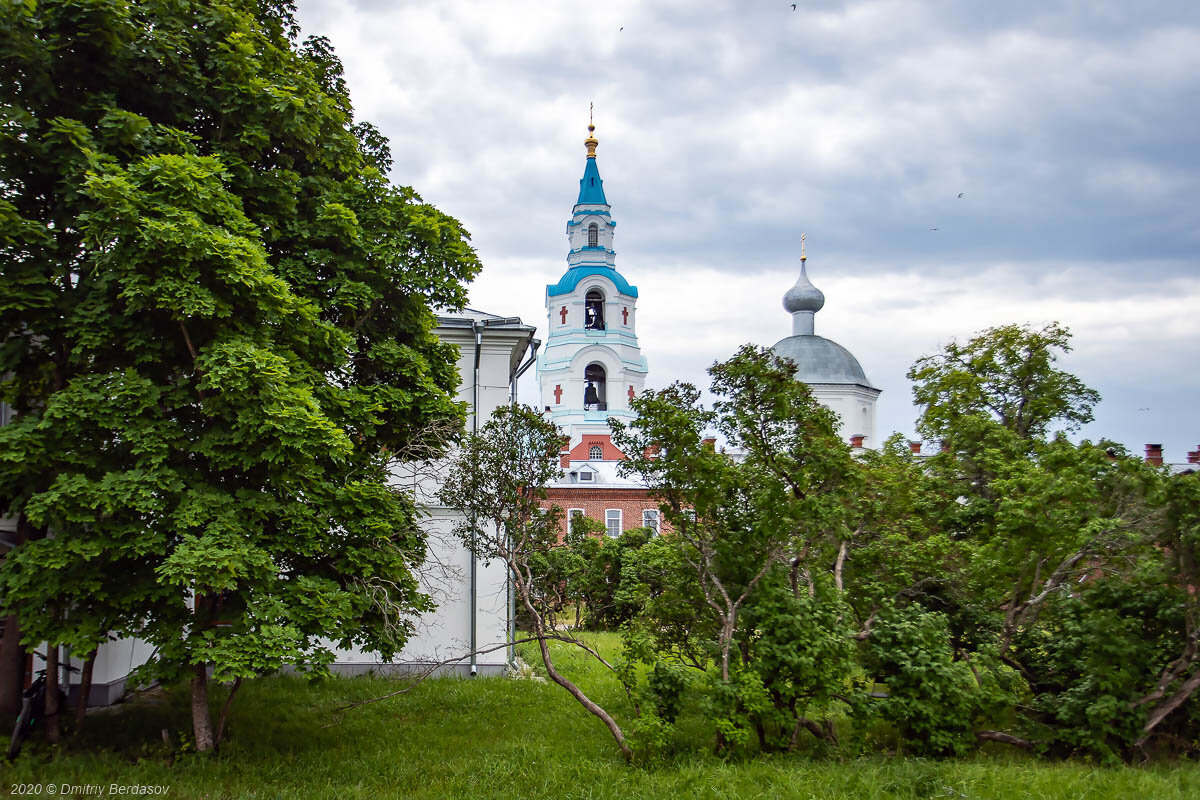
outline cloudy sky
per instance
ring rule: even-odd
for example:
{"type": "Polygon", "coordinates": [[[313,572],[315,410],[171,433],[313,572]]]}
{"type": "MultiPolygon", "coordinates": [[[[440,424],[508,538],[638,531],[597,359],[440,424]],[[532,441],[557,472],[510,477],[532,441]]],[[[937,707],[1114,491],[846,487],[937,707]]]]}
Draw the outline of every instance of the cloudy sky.
{"type": "MultiPolygon", "coordinates": [[[[615,220],[618,269],[639,289],[639,335],[654,387],[679,379],[706,385],[705,367],[747,341],[768,345],[791,333],[780,298],[798,276],[800,232],[807,233],[809,275],[827,297],[816,331],[851,349],[881,394],[877,430],[913,434],[914,411],[906,371],[915,359],[993,324],[1061,322],[1073,330],[1075,350],[1061,361],[1104,395],[1087,436],[1107,435],[1138,451],[1146,442],[1165,443],[1169,461],[1200,445],[1200,4],[1170,0],[867,0],[863,2],[728,0],[567,2],[299,0],[304,33],[329,36],[343,61],[358,116],[375,123],[392,140],[395,179],[466,224],[486,268],[472,289],[472,306],[546,327],[544,291],[565,269],[565,228],[583,171],[588,104],[594,102],[599,165],[615,220]]],[[[531,374],[521,391],[524,401],[538,400],[531,374]]]]}

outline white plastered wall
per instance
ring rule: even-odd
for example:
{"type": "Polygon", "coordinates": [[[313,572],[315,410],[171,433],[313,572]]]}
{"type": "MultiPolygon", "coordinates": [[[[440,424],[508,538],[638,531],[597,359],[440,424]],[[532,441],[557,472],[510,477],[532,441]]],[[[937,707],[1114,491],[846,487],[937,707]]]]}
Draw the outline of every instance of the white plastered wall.
{"type": "Polygon", "coordinates": [[[852,385],[826,384],[810,384],[810,388],[818,402],[836,413],[840,421],[839,433],[847,442],[852,435],[865,435],[865,445],[869,448],[878,448],[880,444],[875,437],[875,406],[880,391],[852,385]]]}
{"type": "MultiPolygon", "coordinates": [[[[422,590],[434,600],[437,608],[415,620],[415,632],[396,659],[385,663],[378,654],[357,649],[337,650],[334,669],[343,674],[412,672],[471,652],[470,552],[453,530],[466,521],[462,512],[439,505],[436,498],[439,469],[444,469],[444,463],[418,475],[401,468],[395,476],[396,484],[413,489],[426,514],[421,524],[428,537],[426,562],[416,570],[422,590]]],[[[496,408],[509,402],[511,372],[515,349],[527,343],[527,334],[507,329],[486,329],[481,343],[478,406],[482,412],[477,423],[483,426],[496,408]]],[[[509,605],[507,577],[503,563],[476,561],[476,651],[504,644],[509,633],[509,605]]],[[[443,340],[459,346],[458,370],[461,378],[457,398],[474,411],[474,337],[470,329],[438,330],[443,340]]],[[[476,656],[476,666],[480,674],[497,674],[505,668],[510,653],[504,647],[476,656]]],[[[441,668],[442,673],[469,674],[471,661],[466,659],[441,668]]],[[[471,431],[476,422],[470,413],[465,424],[471,431]]]]}

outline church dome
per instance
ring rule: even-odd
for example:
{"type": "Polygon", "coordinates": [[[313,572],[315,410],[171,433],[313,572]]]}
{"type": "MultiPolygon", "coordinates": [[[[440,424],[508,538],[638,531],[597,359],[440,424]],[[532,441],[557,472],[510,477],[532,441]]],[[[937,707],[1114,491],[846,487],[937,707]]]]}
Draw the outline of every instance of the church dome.
{"type": "Polygon", "coordinates": [[[814,313],[822,309],[825,302],[824,294],[812,284],[806,273],[805,263],[802,258],[802,270],[801,275],[794,286],[784,295],[783,302],[784,308],[790,313],[805,311],[814,313]]]}
{"type": "Polygon", "coordinates": [[[833,341],[812,334],[791,336],[777,342],[771,349],[778,357],[791,359],[797,366],[796,379],[808,384],[852,384],[874,389],[856,358],[845,348],[833,341]]]}

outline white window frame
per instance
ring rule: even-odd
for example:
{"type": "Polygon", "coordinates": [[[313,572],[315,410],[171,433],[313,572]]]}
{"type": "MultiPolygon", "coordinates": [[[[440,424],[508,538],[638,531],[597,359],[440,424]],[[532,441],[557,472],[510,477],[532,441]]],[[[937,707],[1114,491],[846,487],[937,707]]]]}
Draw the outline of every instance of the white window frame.
{"type": "Polygon", "coordinates": [[[661,516],[658,509],[644,509],[642,512],[642,526],[652,528],[656,534],[661,533],[661,516]],[[649,522],[647,515],[653,515],[653,524],[649,522]]]}
{"type": "Polygon", "coordinates": [[[605,509],[605,522],[606,532],[609,537],[615,538],[620,536],[623,531],[623,514],[621,509],[605,509]],[[615,535],[612,531],[613,514],[615,514],[616,530],[615,535]]]}
{"type": "Polygon", "coordinates": [[[595,473],[590,470],[579,470],[578,477],[579,482],[584,482],[595,483],[595,473]]]}
{"type": "Polygon", "coordinates": [[[599,461],[603,460],[603,447],[597,444],[589,445],[588,458],[589,461],[599,461]]]}

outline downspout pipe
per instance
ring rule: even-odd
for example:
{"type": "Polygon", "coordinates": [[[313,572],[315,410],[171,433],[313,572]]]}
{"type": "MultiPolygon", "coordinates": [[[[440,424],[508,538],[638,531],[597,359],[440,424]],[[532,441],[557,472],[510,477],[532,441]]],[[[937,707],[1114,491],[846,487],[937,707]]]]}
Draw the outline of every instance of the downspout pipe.
{"type": "MultiPolygon", "coordinates": [[[[516,638],[515,621],[515,589],[511,576],[506,576],[507,591],[506,595],[507,605],[506,626],[508,634],[507,662],[510,668],[515,669],[516,663],[514,643],[516,638]]],[[[537,352],[542,341],[531,337],[529,346],[530,354],[527,360],[513,372],[510,378],[510,402],[515,405],[518,398],[518,380],[536,362],[537,352]]]]}
{"type": "MultiPolygon", "coordinates": [[[[477,627],[478,561],[476,554],[478,527],[478,519],[473,515],[470,521],[471,532],[469,580],[470,676],[478,676],[478,640],[477,627]]],[[[480,372],[483,331],[485,327],[520,324],[519,317],[481,320],[471,319],[471,325],[474,341],[471,434],[478,434],[480,407],[480,372]]],[[[539,340],[531,339],[533,352],[528,360],[510,375],[510,396],[513,403],[516,399],[516,380],[535,362],[537,348],[540,344],[539,340]]],[[[516,601],[512,596],[512,586],[509,580],[509,598],[510,610],[508,627],[515,638],[512,622],[512,609],[516,601]]]]}
{"type": "Polygon", "coordinates": [[[530,340],[530,354],[527,360],[518,368],[514,372],[510,380],[510,395],[511,401],[514,405],[518,400],[517,388],[517,383],[519,379],[531,367],[536,363],[537,352],[542,342],[538,339],[534,338],[530,340]]]}
{"type": "MultiPolygon", "coordinates": [[[[471,528],[469,582],[469,596],[470,608],[469,613],[470,635],[470,676],[474,677],[478,674],[477,651],[477,573],[476,541],[478,519],[472,515],[471,528]]],[[[480,368],[483,327],[477,319],[471,322],[474,336],[472,419],[472,434],[477,434],[479,426],[480,380],[480,368]]]]}

